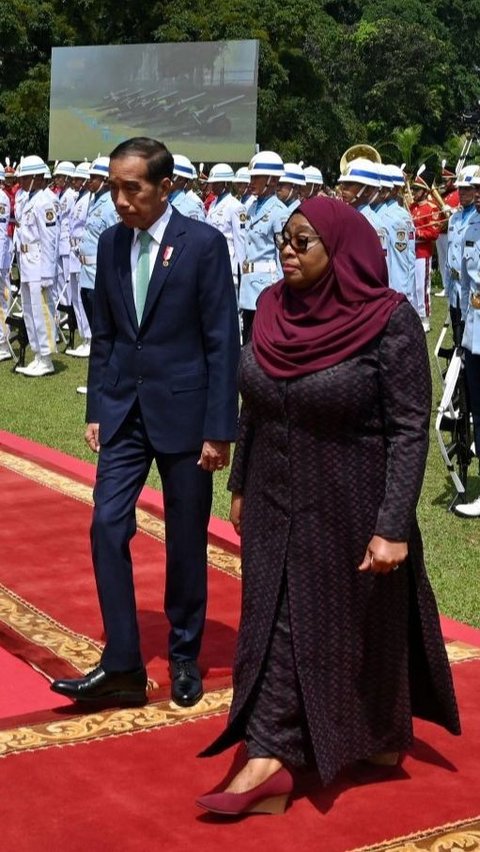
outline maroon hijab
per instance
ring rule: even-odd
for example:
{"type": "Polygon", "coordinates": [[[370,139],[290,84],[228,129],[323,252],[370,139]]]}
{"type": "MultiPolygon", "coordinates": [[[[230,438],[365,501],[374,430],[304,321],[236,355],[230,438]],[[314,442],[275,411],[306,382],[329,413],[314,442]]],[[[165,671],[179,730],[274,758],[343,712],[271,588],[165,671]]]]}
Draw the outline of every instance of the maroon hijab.
{"type": "Polygon", "coordinates": [[[291,378],[320,370],[345,360],[370,342],[385,328],[393,311],[405,297],[388,287],[388,275],[384,255],[376,232],[362,214],[343,202],[326,197],[316,197],[304,201],[292,216],[299,212],[308,220],[322,240],[329,256],[328,266],[318,281],[308,289],[300,290],[289,287],[282,279],[264,292],[258,302],[252,337],[254,354],[259,364],[268,375],[278,378],[291,378]]]}

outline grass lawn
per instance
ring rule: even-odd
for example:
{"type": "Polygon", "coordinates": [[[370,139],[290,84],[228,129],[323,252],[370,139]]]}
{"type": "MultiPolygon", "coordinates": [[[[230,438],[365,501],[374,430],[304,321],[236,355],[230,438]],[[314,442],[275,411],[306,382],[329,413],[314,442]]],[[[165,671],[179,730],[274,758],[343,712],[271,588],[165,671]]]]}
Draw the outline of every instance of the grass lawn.
{"type": "MultiPolygon", "coordinates": [[[[446,510],[454,494],[450,479],[442,461],[433,428],[435,411],[441,396],[441,389],[436,367],[432,365],[434,388],[431,444],[425,480],[418,511],[424,542],[426,562],[441,612],[449,616],[480,627],[480,520],[461,520],[446,510]]],[[[0,428],[31,439],[83,459],[93,461],[94,457],[83,442],[85,397],[76,394],[76,386],[85,383],[87,365],[85,359],[77,359],[60,354],[54,358],[57,373],[41,379],[29,379],[13,373],[11,361],[0,363],[0,428]]],[[[228,472],[224,471],[215,475],[214,514],[224,518],[228,516],[229,496],[225,488],[228,472]]],[[[428,336],[428,344],[432,354],[447,308],[445,299],[433,298],[432,332],[428,336]]],[[[480,492],[480,480],[476,461],[471,465],[468,498],[474,499],[480,492]]],[[[159,486],[158,475],[152,471],[149,480],[150,485],[159,486]]]]}

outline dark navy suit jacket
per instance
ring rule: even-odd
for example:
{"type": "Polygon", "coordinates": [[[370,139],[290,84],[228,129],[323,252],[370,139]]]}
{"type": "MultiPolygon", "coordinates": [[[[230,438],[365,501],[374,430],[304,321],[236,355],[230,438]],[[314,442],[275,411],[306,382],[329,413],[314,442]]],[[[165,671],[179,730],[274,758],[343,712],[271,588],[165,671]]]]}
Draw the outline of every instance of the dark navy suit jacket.
{"type": "Polygon", "coordinates": [[[138,398],[147,437],[157,452],[172,453],[199,451],[204,440],[231,441],[236,437],[238,395],[236,376],[240,349],[237,306],[227,244],[222,234],[214,228],[183,216],[174,209],[168,223],[151,278],[142,321],[138,326],[134,304],[130,260],[133,230],[120,223],[104,231],[99,240],[95,288],[93,329],[88,381],[86,422],[100,423],[100,443],[105,444],[111,440],[138,398]]]}

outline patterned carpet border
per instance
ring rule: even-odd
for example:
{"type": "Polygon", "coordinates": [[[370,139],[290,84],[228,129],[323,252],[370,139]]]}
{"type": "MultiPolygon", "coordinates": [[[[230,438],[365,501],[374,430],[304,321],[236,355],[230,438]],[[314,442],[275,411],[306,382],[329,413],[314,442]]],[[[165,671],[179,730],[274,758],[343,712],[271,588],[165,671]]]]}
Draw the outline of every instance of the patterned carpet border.
{"type": "MultiPolygon", "coordinates": [[[[93,505],[92,488],[67,476],[44,468],[36,463],[0,450],[0,464],[10,470],[42,485],[67,496],[89,505],[93,505]]],[[[209,565],[239,579],[241,575],[240,557],[229,552],[218,546],[210,544],[208,548],[208,559],[209,565]]],[[[165,529],[164,522],[150,512],[137,507],[136,511],[138,528],[152,537],[163,542],[165,541],[165,529]]]]}
{"type": "Polygon", "coordinates": [[[26,725],[0,731],[0,759],[16,754],[35,751],[48,748],[91,742],[96,740],[140,733],[190,722],[228,712],[232,694],[231,687],[206,693],[200,702],[191,708],[181,708],[169,701],[152,702],[144,707],[136,709],[111,709],[33,725],[26,725]]]}
{"type": "Polygon", "coordinates": [[[349,850],[349,852],[454,852],[454,850],[462,850],[470,852],[478,852],[480,848],[480,815],[470,819],[447,824],[403,837],[370,846],[365,846],[349,850]]]}

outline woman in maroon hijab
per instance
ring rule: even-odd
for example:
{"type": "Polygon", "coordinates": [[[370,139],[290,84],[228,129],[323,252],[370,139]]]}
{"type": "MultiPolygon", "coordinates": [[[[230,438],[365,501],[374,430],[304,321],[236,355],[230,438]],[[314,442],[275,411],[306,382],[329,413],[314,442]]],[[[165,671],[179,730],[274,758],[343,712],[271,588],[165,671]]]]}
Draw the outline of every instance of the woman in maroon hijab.
{"type": "Polygon", "coordinates": [[[227,730],[202,754],[210,756],[243,739],[248,760],[225,790],[200,797],[198,805],[216,813],[282,812],[292,788],[292,769],[315,768],[322,784],[327,784],[343,769],[359,760],[391,765],[413,744],[412,716],[420,716],[459,734],[458,712],[434,599],[424,566],[421,538],[415,514],[426,462],[431,404],[430,373],[422,325],[406,299],[387,287],[387,270],[377,234],[361,214],[337,200],[319,196],[302,203],[277,237],[285,278],[263,293],[258,303],[252,341],[243,351],[239,377],[243,401],[239,434],[229,484],[232,495],[231,519],[241,539],[243,585],[241,622],[234,671],[234,694],[227,730]]]}

